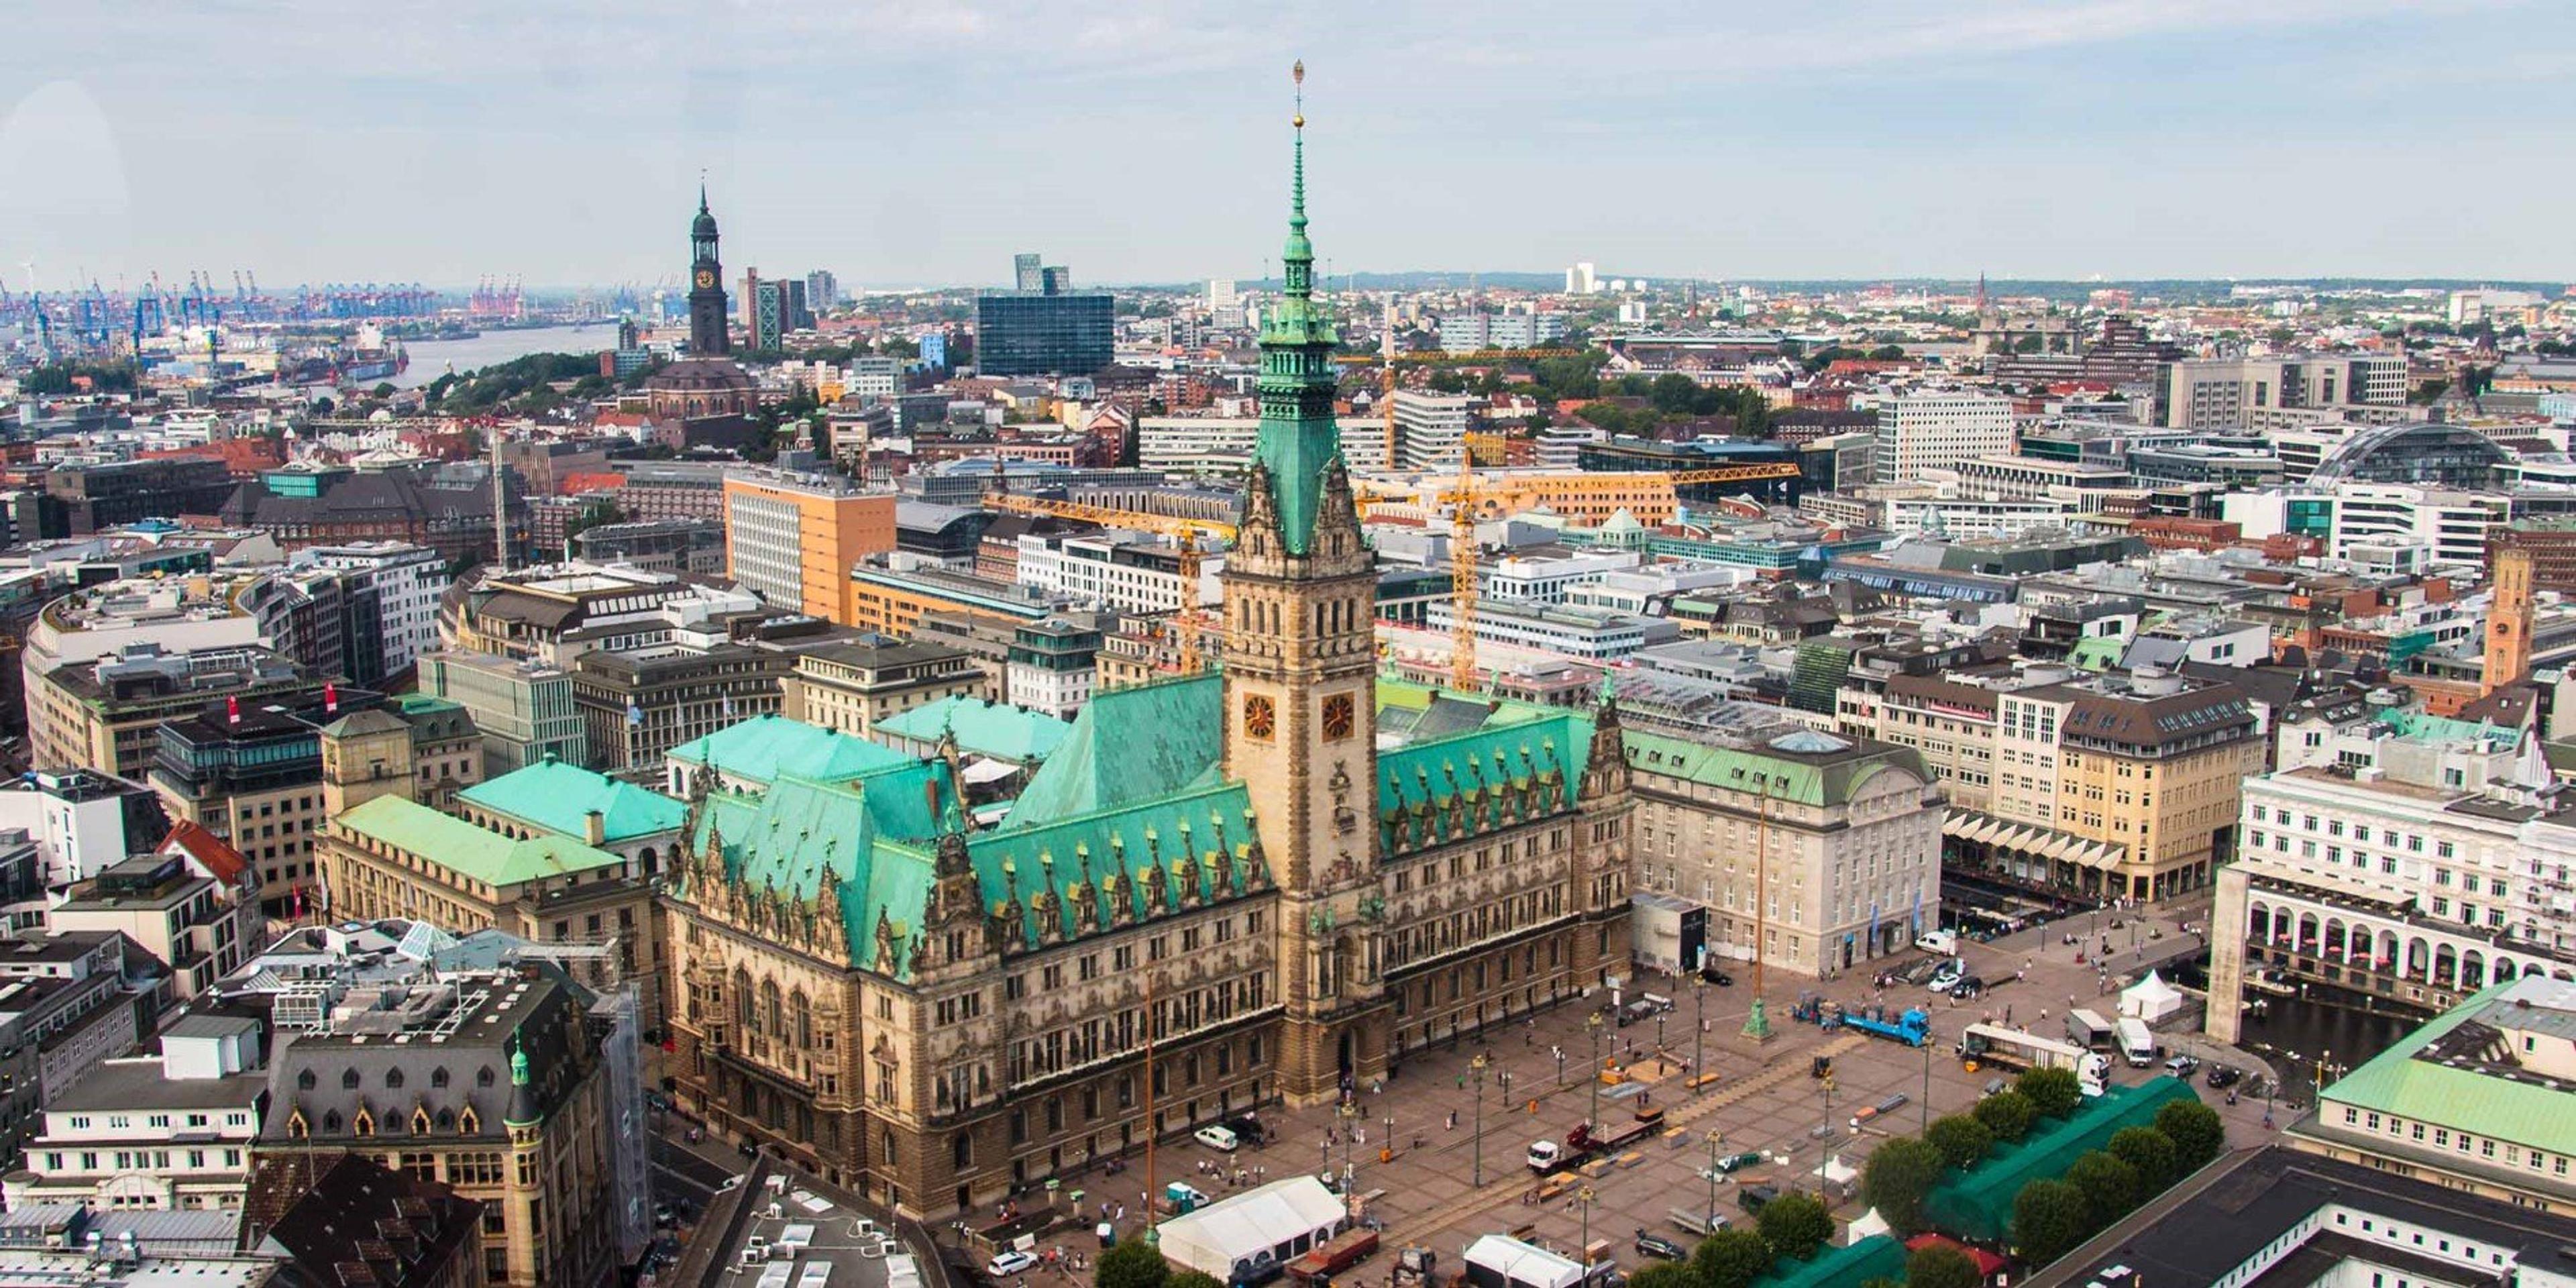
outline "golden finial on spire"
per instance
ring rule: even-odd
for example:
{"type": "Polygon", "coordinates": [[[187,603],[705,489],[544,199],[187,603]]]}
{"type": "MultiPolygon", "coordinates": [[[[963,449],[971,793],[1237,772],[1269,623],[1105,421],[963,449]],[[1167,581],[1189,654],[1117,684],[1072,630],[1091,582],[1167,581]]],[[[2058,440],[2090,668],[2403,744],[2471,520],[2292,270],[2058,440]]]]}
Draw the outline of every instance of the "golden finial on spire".
{"type": "Polygon", "coordinates": [[[1296,110],[1292,118],[1292,125],[1300,129],[1305,123],[1302,113],[1302,85],[1305,74],[1301,58],[1292,65],[1292,79],[1296,88],[1296,110]]]}

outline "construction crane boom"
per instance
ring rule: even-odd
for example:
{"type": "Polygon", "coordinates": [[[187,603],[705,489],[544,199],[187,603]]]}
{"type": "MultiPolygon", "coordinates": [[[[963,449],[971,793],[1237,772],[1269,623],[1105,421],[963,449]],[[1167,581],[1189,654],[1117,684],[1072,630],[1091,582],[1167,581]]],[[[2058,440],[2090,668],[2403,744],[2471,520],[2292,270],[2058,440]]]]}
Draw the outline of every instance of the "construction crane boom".
{"type": "Polygon", "coordinates": [[[1746,465],[1673,471],[1667,475],[1676,486],[1783,479],[1801,477],[1802,471],[1798,465],[1786,461],[1746,465]]]}
{"type": "Polygon", "coordinates": [[[1453,613],[1452,688],[1464,692],[1476,689],[1475,612],[1478,590],[1478,558],[1474,519],[1475,484],[1471,455],[1462,443],[1458,484],[1449,497],[1452,511],[1451,552],[1453,613]]]}
{"type": "Polygon", "coordinates": [[[1164,515],[1085,503],[1008,494],[988,493],[981,502],[989,507],[1017,513],[1095,523],[1103,526],[1128,528],[1176,537],[1187,534],[1208,533],[1232,541],[1236,534],[1236,525],[1214,520],[1164,515]]]}

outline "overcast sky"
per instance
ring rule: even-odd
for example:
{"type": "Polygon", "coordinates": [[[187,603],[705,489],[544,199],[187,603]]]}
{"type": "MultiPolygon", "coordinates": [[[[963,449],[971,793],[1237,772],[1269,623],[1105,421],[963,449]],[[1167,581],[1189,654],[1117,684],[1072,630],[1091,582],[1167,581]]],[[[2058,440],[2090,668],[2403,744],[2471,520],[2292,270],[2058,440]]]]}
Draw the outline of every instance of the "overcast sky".
{"type": "Polygon", "coordinates": [[[0,42],[0,271],[44,285],[246,267],[264,284],[399,279],[454,286],[491,273],[539,284],[677,282],[701,170],[723,224],[728,274],[833,268],[845,284],[1004,283],[1013,251],[1038,250],[1088,283],[1261,276],[1279,247],[1288,166],[1289,61],[1307,62],[1312,234],[1331,271],[1548,270],[1591,259],[1607,274],[1708,277],[2429,275],[2563,279],[2576,273],[2568,147],[2576,120],[2576,6],[2561,0],[1888,0],[1882,3],[1240,0],[838,0],[123,0],[18,5],[0,42]]]}

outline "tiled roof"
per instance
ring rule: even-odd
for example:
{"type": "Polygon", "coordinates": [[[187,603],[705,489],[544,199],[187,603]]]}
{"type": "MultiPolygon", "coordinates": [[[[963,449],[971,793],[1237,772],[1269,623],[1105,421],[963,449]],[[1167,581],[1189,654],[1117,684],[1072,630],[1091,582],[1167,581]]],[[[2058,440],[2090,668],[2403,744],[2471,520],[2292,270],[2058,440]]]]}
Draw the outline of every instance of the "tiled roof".
{"type": "Polygon", "coordinates": [[[567,838],[547,836],[518,841],[398,796],[380,796],[340,814],[336,822],[357,833],[437,862],[467,877],[497,888],[543,878],[621,865],[622,857],[567,838]]]}
{"type": "Polygon", "coordinates": [[[463,790],[461,798],[473,804],[573,838],[586,837],[586,814],[595,811],[603,815],[603,839],[607,844],[672,831],[680,826],[687,811],[683,801],[558,760],[550,753],[538,762],[463,790]]]}
{"type": "Polygon", "coordinates": [[[186,852],[212,878],[225,885],[236,884],[249,869],[248,863],[236,849],[204,827],[186,818],[174,823],[162,846],[164,853],[174,850],[186,852]]]}
{"type": "Polygon", "coordinates": [[[1908,748],[1845,745],[1838,750],[1804,751],[1807,742],[1794,733],[1757,748],[1706,744],[1628,728],[1621,739],[1633,770],[1740,792],[1763,794],[1782,802],[1824,807],[1845,804],[1860,787],[1887,769],[1902,769],[1912,773],[1921,784],[1930,780],[1916,753],[1908,748]]]}

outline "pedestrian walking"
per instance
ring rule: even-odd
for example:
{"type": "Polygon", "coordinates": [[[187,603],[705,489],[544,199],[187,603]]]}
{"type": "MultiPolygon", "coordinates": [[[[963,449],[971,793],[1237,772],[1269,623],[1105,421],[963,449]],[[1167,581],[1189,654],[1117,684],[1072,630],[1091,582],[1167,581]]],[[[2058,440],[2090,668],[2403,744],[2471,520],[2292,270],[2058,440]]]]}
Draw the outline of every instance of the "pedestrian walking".
{"type": "Polygon", "coordinates": [[[1446,1129],[1455,1131],[1457,1124],[1457,1114],[1455,1109],[1448,1111],[1446,1121],[1446,1129]]]}

